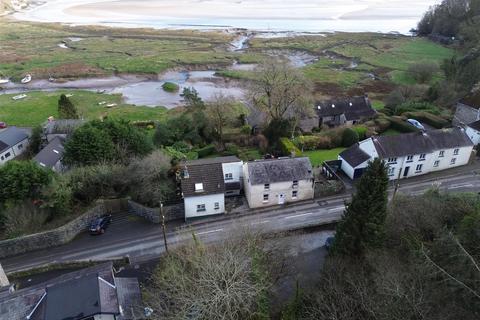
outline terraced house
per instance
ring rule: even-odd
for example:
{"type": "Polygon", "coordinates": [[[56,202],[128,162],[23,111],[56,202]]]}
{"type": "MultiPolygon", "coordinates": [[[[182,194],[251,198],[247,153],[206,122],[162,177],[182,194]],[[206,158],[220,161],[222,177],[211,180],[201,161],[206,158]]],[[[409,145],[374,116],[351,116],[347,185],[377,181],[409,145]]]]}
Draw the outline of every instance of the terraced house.
{"type": "Polygon", "coordinates": [[[383,159],[388,166],[388,175],[390,180],[407,178],[443,170],[468,164],[472,154],[474,144],[462,128],[452,128],[425,132],[411,133],[392,136],[375,136],[358,143],[341,153],[338,158],[341,162],[341,169],[351,180],[360,177],[370,161],[377,158],[383,159]]]}

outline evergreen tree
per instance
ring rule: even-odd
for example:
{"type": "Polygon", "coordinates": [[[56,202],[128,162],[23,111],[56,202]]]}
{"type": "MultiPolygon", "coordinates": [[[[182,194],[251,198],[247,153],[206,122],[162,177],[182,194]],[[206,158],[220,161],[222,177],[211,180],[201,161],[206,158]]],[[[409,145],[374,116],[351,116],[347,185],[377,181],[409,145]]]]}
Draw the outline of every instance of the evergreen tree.
{"type": "Polygon", "coordinates": [[[385,221],[387,213],[388,195],[388,179],[386,166],[382,160],[377,159],[371,162],[357,185],[357,190],[347,208],[342,218],[337,227],[335,239],[332,250],[332,254],[342,254],[354,256],[360,256],[369,248],[375,248],[379,247],[383,244],[385,233],[385,221]]]}
{"type": "Polygon", "coordinates": [[[79,117],[77,113],[77,109],[71,101],[66,95],[62,94],[58,102],[58,113],[60,118],[63,119],[78,119],[79,117]]]}
{"type": "Polygon", "coordinates": [[[186,107],[190,109],[197,108],[204,108],[205,106],[204,102],[203,101],[199,95],[198,91],[194,88],[185,87],[180,95],[185,101],[185,103],[186,107]]]}

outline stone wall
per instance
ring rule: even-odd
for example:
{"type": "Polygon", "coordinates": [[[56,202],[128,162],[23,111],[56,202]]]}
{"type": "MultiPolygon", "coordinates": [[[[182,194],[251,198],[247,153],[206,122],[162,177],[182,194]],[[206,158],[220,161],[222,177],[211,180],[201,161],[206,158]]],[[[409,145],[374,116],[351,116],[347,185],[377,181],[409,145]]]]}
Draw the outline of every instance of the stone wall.
{"type": "Polygon", "coordinates": [[[106,213],[104,202],[99,200],[98,203],[92,208],[80,216],[68,223],[56,229],[44,232],[7,240],[0,241],[0,258],[25,253],[31,251],[49,248],[67,243],[87,228],[91,220],[106,213]]]}
{"type": "MultiPolygon", "coordinates": [[[[128,213],[134,215],[141,217],[151,222],[156,224],[161,223],[160,211],[158,207],[156,208],[149,208],[128,199],[128,213]]],[[[183,202],[179,204],[169,205],[163,207],[166,222],[175,220],[184,219],[185,216],[184,211],[184,207],[183,202]]]]}

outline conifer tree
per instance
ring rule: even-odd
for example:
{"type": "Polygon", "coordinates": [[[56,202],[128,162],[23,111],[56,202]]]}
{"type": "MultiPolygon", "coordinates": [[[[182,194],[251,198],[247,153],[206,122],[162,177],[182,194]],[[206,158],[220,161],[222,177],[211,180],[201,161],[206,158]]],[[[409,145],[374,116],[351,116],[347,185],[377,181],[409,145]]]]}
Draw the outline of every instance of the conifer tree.
{"type": "Polygon", "coordinates": [[[334,243],[331,252],[334,254],[341,254],[353,256],[360,256],[364,254],[366,249],[382,247],[385,235],[385,221],[387,213],[388,195],[388,183],[387,170],[383,160],[376,159],[370,163],[360,180],[357,186],[357,190],[347,207],[342,219],[338,224],[334,243]]]}
{"type": "Polygon", "coordinates": [[[62,94],[58,102],[58,113],[60,118],[63,119],[78,119],[77,109],[71,101],[66,95],[62,94]]]}

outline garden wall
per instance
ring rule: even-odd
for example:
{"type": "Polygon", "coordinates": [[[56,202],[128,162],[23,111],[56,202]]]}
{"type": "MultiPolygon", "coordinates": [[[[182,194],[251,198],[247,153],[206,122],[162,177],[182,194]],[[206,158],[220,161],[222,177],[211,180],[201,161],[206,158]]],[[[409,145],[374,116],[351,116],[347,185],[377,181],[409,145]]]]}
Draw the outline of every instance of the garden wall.
{"type": "MultiPolygon", "coordinates": [[[[128,200],[128,210],[129,214],[135,215],[143,218],[153,223],[157,224],[161,222],[160,212],[160,208],[149,208],[135,202],[128,200]]],[[[165,221],[167,222],[175,220],[184,219],[184,206],[182,202],[178,204],[170,205],[163,207],[165,217],[165,221]]]]}

